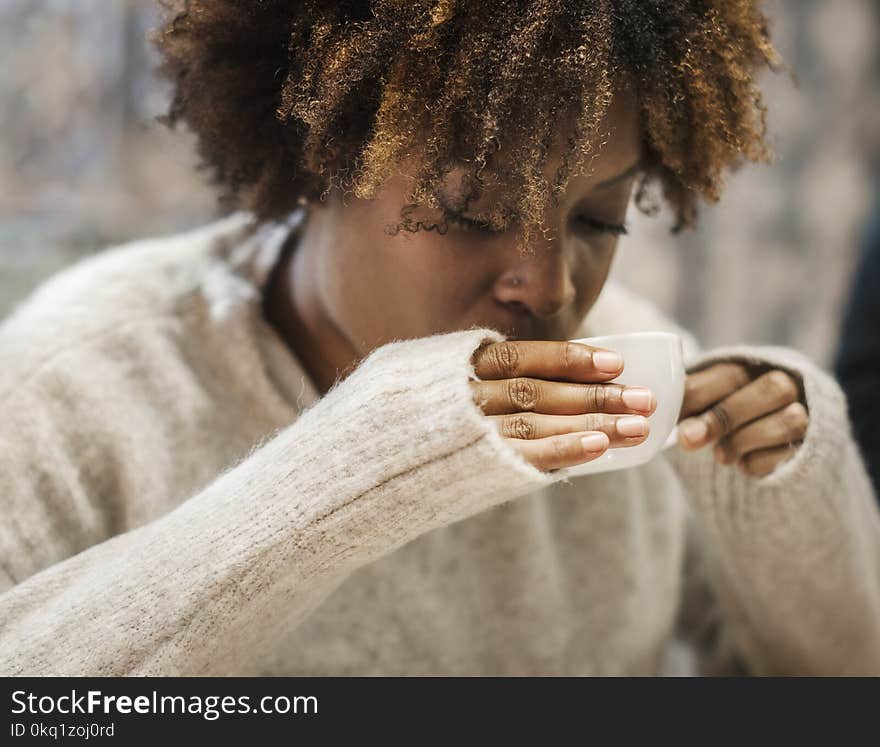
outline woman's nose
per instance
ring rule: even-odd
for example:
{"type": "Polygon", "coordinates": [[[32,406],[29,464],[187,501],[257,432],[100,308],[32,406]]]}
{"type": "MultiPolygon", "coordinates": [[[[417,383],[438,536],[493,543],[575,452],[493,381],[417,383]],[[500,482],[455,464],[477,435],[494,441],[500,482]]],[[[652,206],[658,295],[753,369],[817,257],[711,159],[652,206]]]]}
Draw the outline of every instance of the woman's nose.
{"type": "Polygon", "coordinates": [[[519,306],[525,307],[537,319],[548,319],[556,316],[574,302],[576,291],[571,275],[571,268],[561,247],[557,243],[552,246],[544,246],[529,257],[514,259],[498,279],[495,292],[496,299],[501,303],[515,308],[519,306]]]}

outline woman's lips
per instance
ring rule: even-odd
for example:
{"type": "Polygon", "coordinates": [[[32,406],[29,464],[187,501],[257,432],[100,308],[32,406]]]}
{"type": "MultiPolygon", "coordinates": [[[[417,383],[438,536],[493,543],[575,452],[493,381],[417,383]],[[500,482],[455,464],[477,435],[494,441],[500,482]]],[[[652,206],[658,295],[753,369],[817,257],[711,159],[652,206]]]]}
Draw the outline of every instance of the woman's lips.
{"type": "Polygon", "coordinates": [[[504,334],[507,339],[514,340],[548,339],[539,335],[542,333],[531,324],[521,319],[517,320],[506,319],[508,320],[498,320],[494,322],[488,322],[483,325],[488,326],[493,328],[504,334]]]}
{"type": "Polygon", "coordinates": [[[496,303],[495,313],[491,319],[484,320],[484,325],[498,330],[509,339],[527,339],[533,330],[532,325],[526,315],[522,313],[516,313],[500,303],[496,303]]]}
{"type": "Polygon", "coordinates": [[[543,321],[537,319],[526,311],[517,313],[500,303],[496,303],[493,314],[484,316],[472,323],[478,326],[490,327],[499,331],[509,340],[565,340],[570,338],[566,334],[566,326],[561,316],[543,321]]]}

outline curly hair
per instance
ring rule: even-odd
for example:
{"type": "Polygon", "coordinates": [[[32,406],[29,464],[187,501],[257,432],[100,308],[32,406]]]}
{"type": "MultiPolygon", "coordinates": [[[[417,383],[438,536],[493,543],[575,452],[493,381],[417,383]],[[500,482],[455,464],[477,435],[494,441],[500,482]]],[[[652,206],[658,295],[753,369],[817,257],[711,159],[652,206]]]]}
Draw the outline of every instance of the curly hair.
{"type": "Polygon", "coordinates": [[[480,198],[489,175],[500,180],[506,197],[477,218],[498,231],[519,223],[524,239],[541,226],[547,198],[556,203],[572,175],[594,156],[607,134],[599,131],[616,89],[634,86],[644,143],[635,202],[645,212],[657,211],[656,184],[676,215],[673,232],[695,224],[699,199],[718,201],[725,171],[745,160],[768,161],[765,106],[754,76],[763,68],[778,70],[782,64],[770,40],[767,19],[754,0],[164,0],[165,17],[150,37],[162,56],[158,71],[174,84],[168,113],[159,119],[172,127],[181,120],[196,134],[199,156],[227,207],[246,206],[260,221],[281,218],[301,200],[319,200],[335,186],[369,199],[401,159],[415,159],[415,181],[395,229],[418,231],[426,225],[411,218],[416,206],[443,207],[437,195],[451,168],[465,168],[463,206],[480,198]],[[565,137],[561,161],[552,180],[544,175],[549,152],[564,117],[574,124],[565,137]],[[497,155],[503,144],[506,157],[503,166],[497,155]]]}

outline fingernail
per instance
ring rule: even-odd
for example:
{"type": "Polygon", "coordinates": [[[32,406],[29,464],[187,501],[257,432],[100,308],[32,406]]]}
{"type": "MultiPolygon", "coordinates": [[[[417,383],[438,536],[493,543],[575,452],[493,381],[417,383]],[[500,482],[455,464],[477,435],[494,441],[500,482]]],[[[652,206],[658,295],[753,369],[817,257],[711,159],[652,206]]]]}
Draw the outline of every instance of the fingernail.
{"type": "Polygon", "coordinates": [[[648,424],[646,418],[639,416],[629,416],[620,418],[616,420],[616,427],[617,431],[620,435],[628,437],[643,436],[648,432],[648,424]]]}
{"type": "Polygon", "coordinates": [[[607,373],[614,373],[620,370],[623,365],[623,359],[618,353],[609,351],[599,351],[591,353],[594,367],[599,371],[607,373]]]}
{"type": "Polygon", "coordinates": [[[679,425],[679,429],[687,442],[694,444],[701,443],[706,437],[708,433],[708,428],[705,422],[699,419],[690,419],[679,425]]]}
{"type": "Polygon", "coordinates": [[[622,399],[628,408],[646,411],[650,411],[654,403],[654,398],[653,394],[649,389],[641,387],[628,387],[623,390],[622,399]]]}
{"type": "Polygon", "coordinates": [[[593,453],[602,451],[607,447],[609,440],[607,436],[604,433],[598,432],[596,433],[592,433],[582,437],[581,442],[585,450],[593,453]]]}

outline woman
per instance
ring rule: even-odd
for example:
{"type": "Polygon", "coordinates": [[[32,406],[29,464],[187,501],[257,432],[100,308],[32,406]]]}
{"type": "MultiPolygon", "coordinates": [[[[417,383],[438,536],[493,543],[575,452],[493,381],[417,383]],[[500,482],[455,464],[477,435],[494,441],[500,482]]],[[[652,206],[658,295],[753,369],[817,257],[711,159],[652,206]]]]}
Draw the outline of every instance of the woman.
{"type": "Polygon", "coordinates": [[[670,651],[693,652],[702,673],[880,673],[880,518],[852,438],[841,391],[830,377],[792,350],[735,346],[700,354],[685,334],[691,364],[678,452],[635,469],[570,479],[562,468],[644,441],[656,402],[649,389],[608,384],[626,365],[614,352],[564,343],[579,336],[676,327],[644,302],[605,282],[632,192],[645,207],[649,186],[660,185],[682,228],[693,223],[698,198],[717,199],[723,172],[740,158],[763,159],[763,107],[752,76],[776,59],[754,2],[427,2],[240,2],[192,0],[156,36],[175,92],[170,117],[195,129],[201,154],[237,212],[197,231],[120,247],[51,279],[1,327],[3,381],[0,660],[4,674],[651,674],[671,670],[670,651]]]}

